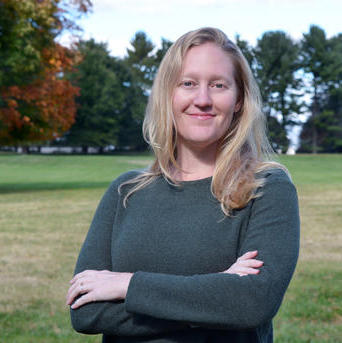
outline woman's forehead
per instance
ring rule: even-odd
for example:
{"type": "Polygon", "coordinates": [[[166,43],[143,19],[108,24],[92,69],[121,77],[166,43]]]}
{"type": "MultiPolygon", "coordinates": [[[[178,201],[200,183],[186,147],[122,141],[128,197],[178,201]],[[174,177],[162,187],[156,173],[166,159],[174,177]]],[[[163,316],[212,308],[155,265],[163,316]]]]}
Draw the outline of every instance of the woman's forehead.
{"type": "Polygon", "coordinates": [[[234,70],[234,65],[231,56],[225,51],[220,47],[214,43],[209,42],[201,45],[191,47],[187,52],[184,57],[181,68],[181,75],[194,76],[204,74],[212,74],[212,76],[216,76],[219,78],[223,77],[229,79],[233,76],[234,70]]]}

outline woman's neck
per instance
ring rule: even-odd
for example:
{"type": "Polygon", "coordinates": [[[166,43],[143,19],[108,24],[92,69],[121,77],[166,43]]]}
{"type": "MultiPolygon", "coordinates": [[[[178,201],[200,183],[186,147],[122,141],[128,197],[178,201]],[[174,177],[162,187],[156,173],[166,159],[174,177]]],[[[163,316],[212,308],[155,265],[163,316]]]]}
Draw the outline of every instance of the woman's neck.
{"type": "Polygon", "coordinates": [[[174,171],[174,176],[176,180],[183,181],[188,181],[201,179],[209,177],[213,175],[215,167],[217,148],[217,144],[203,148],[202,147],[197,149],[183,144],[177,147],[177,162],[180,169],[174,171]]]}

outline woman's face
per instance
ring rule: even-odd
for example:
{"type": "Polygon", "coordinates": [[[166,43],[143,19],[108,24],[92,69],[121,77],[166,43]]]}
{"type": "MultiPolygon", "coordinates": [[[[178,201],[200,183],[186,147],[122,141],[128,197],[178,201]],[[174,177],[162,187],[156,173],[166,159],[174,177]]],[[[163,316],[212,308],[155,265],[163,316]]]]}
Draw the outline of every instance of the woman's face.
{"type": "Polygon", "coordinates": [[[173,94],[172,105],[177,131],[177,148],[181,143],[196,148],[205,148],[213,144],[217,144],[220,138],[226,133],[235,112],[239,110],[240,106],[238,102],[238,92],[234,77],[234,67],[229,55],[214,43],[209,42],[202,45],[191,47],[185,56],[180,77],[173,94]]]}

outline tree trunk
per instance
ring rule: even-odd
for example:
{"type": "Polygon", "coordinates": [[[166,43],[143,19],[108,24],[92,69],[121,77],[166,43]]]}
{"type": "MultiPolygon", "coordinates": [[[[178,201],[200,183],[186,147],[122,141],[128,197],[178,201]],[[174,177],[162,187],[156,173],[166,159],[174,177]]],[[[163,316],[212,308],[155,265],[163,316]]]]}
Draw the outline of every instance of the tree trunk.
{"type": "Polygon", "coordinates": [[[82,154],[87,154],[88,152],[88,146],[82,146],[82,154]]]}
{"type": "Polygon", "coordinates": [[[28,154],[30,153],[29,146],[25,145],[21,146],[18,146],[17,148],[17,152],[23,154],[28,154]]]}
{"type": "Polygon", "coordinates": [[[318,146],[317,148],[318,142],[317,143],[318,138],[316,123],[316,120],[315,120],[319,113],[319,104],[318,99],[317,88],[318,87],[314,86],[314,95],[312,109],[312,152],[313,154],[317,154],[318,146]]]}

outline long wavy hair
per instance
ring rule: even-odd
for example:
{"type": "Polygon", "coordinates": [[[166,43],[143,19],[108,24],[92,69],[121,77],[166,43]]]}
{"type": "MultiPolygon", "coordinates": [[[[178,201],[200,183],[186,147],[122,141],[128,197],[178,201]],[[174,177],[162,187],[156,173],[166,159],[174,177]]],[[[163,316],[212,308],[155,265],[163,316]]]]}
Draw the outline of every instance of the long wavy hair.
{"type": "Polygon", "coordinates": [[[198,46],[208,42],[212,42],[222,49],[230,58],[234,67],[234,76],[238,91],[240,110],[234,113],[233,119],[225,134],[220,141],[210,190],[221,204],[222,211],[229,217],[232,210],[244,207],[252,199],[261,194],[255,190],[264,185],[265,179],[254,175],[263,170],[276,167],[286,169],[277,163],[270,161],[273,153],[265,133],[265,117],[261,109],[260,92],[247,62],[240,50],[221,30],[207,27],[188,32],[177,40],[168,50],[161,63],[153,84],[146,111],[143,127],[143,134],[154,153],[155,158],[151,166],[136,177],[122,184],[135,184],[128,192],[124,199],[124,205],[131,195],[152,182],[161,175],[169,182],[176,185],[180,184],[174,179],[172,170],[179,169],[176,156],[177,132],[172,107],[173,93],[180,76],[185,55],[194,46],[198,46]]]}

